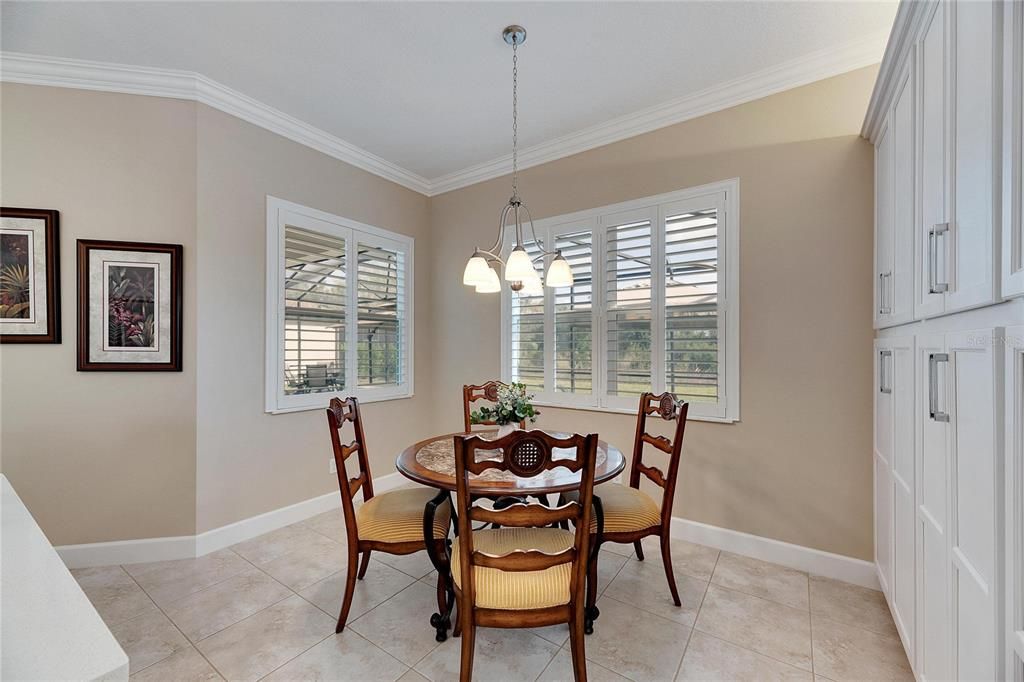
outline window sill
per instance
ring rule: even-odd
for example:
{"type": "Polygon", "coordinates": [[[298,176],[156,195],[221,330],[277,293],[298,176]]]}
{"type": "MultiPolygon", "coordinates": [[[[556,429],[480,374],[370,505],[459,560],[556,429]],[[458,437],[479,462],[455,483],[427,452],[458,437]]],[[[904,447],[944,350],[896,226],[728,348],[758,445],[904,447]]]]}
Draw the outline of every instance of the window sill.
{"type": "MultiPolygon", "coordinates": [[[[619,408],[574,404],[561,403],[546,401],[534,400],[533,405],[541,407],[585,411],[609,414],[620,414],[633,416],[635,417],[637,413],[637,408],[619,408]]],[[[699,421],[728,424],[738,423],[741,419],[737,418],[697,415],[690,413],[687,418],[688,421],[699,421]]]]}
{"type": "MultiPolygon", "coordinates": [[[[325,392],[319,395],[324,397],[323,403],[318,404],[304,405],[288,407],[281,407],[265,410],[265,413],[274,415],[325,409],[331,399],[336,397],[342,399],[348,398],[350,394],[343,392],[325,392]]],[[[363,396],[358,393],[354,396],[358,399],[360,405],[365,405],[373,403],[409,399],[415,396],[414,392],[409,393],[374,396],[363,396]]]]}

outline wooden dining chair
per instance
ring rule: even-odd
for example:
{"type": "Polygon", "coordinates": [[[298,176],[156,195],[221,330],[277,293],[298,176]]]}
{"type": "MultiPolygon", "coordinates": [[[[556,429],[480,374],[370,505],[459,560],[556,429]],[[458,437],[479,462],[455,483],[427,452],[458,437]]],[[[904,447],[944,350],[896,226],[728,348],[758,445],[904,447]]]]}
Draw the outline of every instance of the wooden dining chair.
{"type": "MultiPolygon", "coordinates": [[[[356,580],[364,578],[372,551],[403,555],[426,549],[444,562],[447,556],[447,538],[451,515],[451,503],[439,504],[434,490],[427,488],[400,489],[375,496],[358,400],[352,396],[345,400],[333,397],[326,411],[335,459],[347,536],[347,572],[345,590],[336,629],[338,633],[344,629],[352,602],[356,580]],[[349,478],[345,463],[353,453],[358,453],[358,475],[349,478]],[[353,440],[342,442],[341,431],[346,422],[352,424],[353,440]],[[432,527],[433,543],[428,548],[425,538],[427,527],[432,527]],[[363,503],[357,508],[354,499],[357,492],[362,492],[363,503]],[[362,561],[357,570],[357,562],[361,553],[362,561]]],[[[447,595],[450,589],[447,580],[448,570],[438,571],[437,596],[440,613],[446,613],[447,595]]]]}
{"type": "MultiPolygon", "coordinates": [[[[603,521],[603,532],[599,534],[595,522],[591,521],[591,532],[596,534],[595,555],[603,542],[633,543],[638,561],[644,561],[644,555],[641,540],[648,536],[658,536],[667,581],[675,606],[681,606],[673,571],[670,547],[670,527],[674,496],[688,411],[688,402],[677,401],[671,393],[653,394],[648,392],[640,395],[632,460],[628,486],[611,483],[599,486],[594,493],[599,499],[603,521]],[[655,414],[663,420],[676,422],[672,440],[659,435],[652,435],[647,432],[647,418],[655,414]],[[644,445],[649,445],[669,456],[667,474],[657,467],[644,463],[644,445]],[[663,489],[661,505],[640,489],[641,475],[663,489]]],[[[587,594],[587,616],[584,626],[587,635],[593,632],[593,621],[600,613],[596,606],[597,586],[596,561],[589,566],[587,594]]],[[[575,493],[564,495],[564,499],[575,499],[575,493]]]]}
{"type": "MultiPolygon", "coordinates": [[[[498,388],[508,387],[506,383],[496,380],[492,380],[480,385],[463,385],[464,430],[467,434],[472,431],[471,412],[471,404],[478,401],[483,400],[490,402],[498,402],[498,388]]],[[[477,424],[495,426],[496,422],[490,420],[480,422],[477,424]]],[[[519,429],[526,429],[525,420],[519,422],[519,429]]]]}
{"type": "Polygon", "coordinates": [[[589,555],[590,525],[598,436],[575,434],[561,439],[539,430],[517,431],[492,441],[477,435],[455,436],[458,537],[452,543],[451,564],[458,609],[458,630],[462,636],[460,681],[472,679],[476,627],[529,628],[562,623],[569,624],[573,668],[576,682],[587,681],[583,628],[586,573],[589,555]],[[537,503],[519,502],[500,510],[472,505],[469,477],[495,469],[521,477],[531,477],[561,466],[581,475],[579,499],[553,509],[537,503]],[[502,457],[477,460],[477,450],[499,450],[502,457]],[[473,521],[500,524],[498,529],[472,531],[473,521]],[[576,531],[549,526],[566,520],[575,522],[576,531]],[[558,460],[551,457],[555,447],[560,450],[558,460]],[[573,457],[564,458],[572,450],[573,457]]]}

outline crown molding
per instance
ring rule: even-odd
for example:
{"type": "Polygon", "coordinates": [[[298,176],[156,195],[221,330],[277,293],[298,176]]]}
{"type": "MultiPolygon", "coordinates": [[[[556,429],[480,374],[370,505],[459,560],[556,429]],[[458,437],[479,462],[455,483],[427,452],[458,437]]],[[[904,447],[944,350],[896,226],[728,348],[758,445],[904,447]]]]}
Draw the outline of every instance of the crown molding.
{"type": "Polygon", "coordinates": [[[425,178],[259,101],[195,72],[134,66],[0,51],[0,81],[18,83],[172,98],[195,101],[217,109],[328,155],[339,160],[423,194],[430,194],[431,183],[425,178]]]}
{"type": "MultiPolygon", "coordinates": [[[[519,170],[552,161],[705,115],[726,109],[777,93],[877,63],[885,48],[887,36],[881,33],[863,39],[817,51],[796,59],[654,106],[524,149],[519,152],[519,170]]],[[[431,179],[431,196],[436,195],[510,173],[512,168],[511,154],[431,179]]]]}
{"type": "Polygon", "coordinates": [[[877,80],[875,84],[861,130],[861,136],[874,143],[879,132],[892,98],[899,83],[902,67],[908,59],[921,28],[930,11],[937,6],[936,2],[900,2],[885,51],[877,80]]]}
{"type": "MultiPolygon", "coordinates": [[[[428,179],[362,149],[346,141],[195,72],[125,65],[0,51],[0,81],[182,99],[200,102],[427,196],[433,196],[511,173],[511,153],[455,172],[428,179]]],[[[529,168],[817,81],[879,62],[884,48],[887,60],[893,45],[885,49],[886,35],[880,34],[826,49],[676,99],[598,124],[522,150],[519,154],[519,168],[529,168]]]]}

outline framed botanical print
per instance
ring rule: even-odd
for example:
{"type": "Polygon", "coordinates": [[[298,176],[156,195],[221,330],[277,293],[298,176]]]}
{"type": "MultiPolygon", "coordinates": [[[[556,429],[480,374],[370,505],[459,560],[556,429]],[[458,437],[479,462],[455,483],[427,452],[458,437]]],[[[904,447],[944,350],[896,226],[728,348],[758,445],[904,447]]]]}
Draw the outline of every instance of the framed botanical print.
{"type": "Polygon", "coordinates": [[[182,315],[182,245],[112,241],[78,240],[78,330],[77,367],[79,371],[181,371],[182,315]]]}
{"type": "Polygon", "coordinates": [[[59,260],[59,213],[55,210],[2,207],[0,211],[0,343],[61,343],[59,260]]]}

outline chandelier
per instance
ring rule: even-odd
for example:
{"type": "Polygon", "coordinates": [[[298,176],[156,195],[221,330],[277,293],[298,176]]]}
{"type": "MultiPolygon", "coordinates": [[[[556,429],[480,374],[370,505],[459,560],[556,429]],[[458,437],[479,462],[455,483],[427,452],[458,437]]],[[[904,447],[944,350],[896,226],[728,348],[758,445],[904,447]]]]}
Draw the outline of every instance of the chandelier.
{"type": "Polygon", "coordinates": [[[535,233],[532,218],[528,209],[519,196],[518,190],[517,125],[517,50],[526,40],[526,31],[522,26],[512,25],[504,29],[502,35],[505,42],[513,48],[512,96],[512,195],[500,214],[498,235],[494,245],[487,249],[476,248],[466,265],[463,276],[463,284],[474,287],[477,293],[495,293],[501,291],[501,283],[495,267],[503,266],[505,280],[513,291],[520,291],[532,295],[542,295],[545,282],[548,287],[564,287],[573,285],[573,274],[569,264],[559,251],[547,249],[535,233]],[[506,229],[514,229],[514,245],[506,261],[502,259],[501,252],[504,245],[506,229]],[[539,252],[532,258],[526,251],[524,237],[524,219],[528,222],[532,242],[539,252]],[[542,262],[546,256],[553,256],[543,282],[534,265],[534,260],[542,262]]]}

